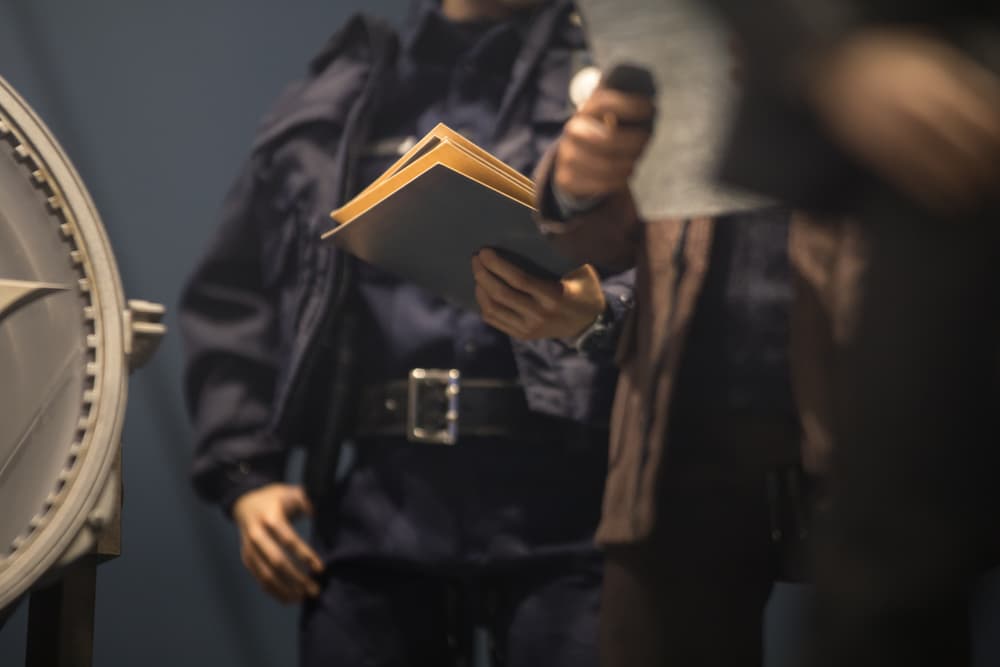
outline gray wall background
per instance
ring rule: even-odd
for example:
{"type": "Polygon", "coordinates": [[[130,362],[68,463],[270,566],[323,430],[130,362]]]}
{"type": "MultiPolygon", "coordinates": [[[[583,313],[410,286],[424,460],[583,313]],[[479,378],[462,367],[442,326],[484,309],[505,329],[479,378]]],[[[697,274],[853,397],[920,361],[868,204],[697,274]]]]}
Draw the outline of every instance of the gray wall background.
{"type": "MultiPolygon", "coordinates": [[[[258,119],[289,80],[304,71],[307,60],[350,13],[361,8],[390,17],[401,16],[408,0],[0,0],[0,71],[44,118],[75,162],[96,201],[114,245],[128,296],[164,302],[172,312],[168,324],[176,335],[176,306],[182,278],[189,272],[216,222],[220,202],[249,146],[258,119]]],[[[105,667],[204,665],[270,667],[294,664],[296,612],[265,599],[241,568],[234,529],[219,514],[196,501],[187,480],[191,444],[180,392],[180,342],[169,335],[152,365],[133,378],[124,440],[125,492],[123,557],[100,569],[95,664],[105,667]]],[[[23,665],[24,607],[0,635],[0,667],[23,665]]]]}
{"type": "MultiPolygon", "coordinates": [[[[167,303],[174,332],[178,290],[216,221],[220,201],[248,147],[256,121],[285,82],[302,71],[308,58],[352,11],[361,8],[398,19],[408,0],[86,0],[0,0],[0,75],[10,80],[51,126],[81,172],[99,206],[114,245],[128,295],[167,303]]],[[[180,350],[178,337],[169,335],[154,363],[133,379],[125,435],[124,556],[100,570],[95,658],[100,667],[203,665],[269,667],[294,664],[296,612],[273,603],[260,594],[239,563],[235,533],[227,521],[195,500],[186,481],[191,442],[180,395],[180,350]]],[[[782,587],[771,610],[770,666],[786,665],[800,635],[802,588],[782,587]]],[[[983,593],[980,613],[982,665],[1000,665],[997,638],[1000,576],[983,593]]],[[[0,635],[0,666],[23,665],[24,608],[0,635]]]]}

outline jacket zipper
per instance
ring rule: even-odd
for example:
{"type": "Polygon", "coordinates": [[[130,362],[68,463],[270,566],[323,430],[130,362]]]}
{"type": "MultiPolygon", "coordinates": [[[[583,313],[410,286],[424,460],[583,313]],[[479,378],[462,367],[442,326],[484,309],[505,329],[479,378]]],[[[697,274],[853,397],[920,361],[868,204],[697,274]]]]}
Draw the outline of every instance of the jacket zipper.
{"type": "MultiPolygon", "coordinates": [[[[324,284],[319,289],[321,297],[326,303],[315,324],[310,330],[306,345],[292,374],[288,379],[288,388],[279,412],[274,415],[274,430],[280,433],[285,432],[295,405],[301,405],[302,394],[311,383],[307,381],[312,375],[302,370],[313,367],[331,324],[343,309],[349,296],[352,274],[349,260],[337,251],[336,264],[332,271],[328,269],[324,284]],[[325,299],[332,291],[334,295],[332,302],[325,299]]],[[[386,66],[385,47],[381,43],[374,49],[379,55],[372,68],[357,106],[344,127],[344,136],[352,143],[345,148],[344,172],[341,179],[339,196],[343,198],[350,192],[356,177],[357,152],[363,143],[362,132],[358,131],[361,117],[374,98],[376,85],[383,79],[386,66]]]]}

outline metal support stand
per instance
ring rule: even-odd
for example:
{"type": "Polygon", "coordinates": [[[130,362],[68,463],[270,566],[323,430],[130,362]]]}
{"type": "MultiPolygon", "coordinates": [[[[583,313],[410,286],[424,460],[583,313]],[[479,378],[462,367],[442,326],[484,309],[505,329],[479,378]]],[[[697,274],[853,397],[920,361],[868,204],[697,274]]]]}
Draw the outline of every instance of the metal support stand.
{"type": "Polygon", "coordinates": [[[92,667],[97,563],[89,556],[73,564],[56,583],[30,594],[26,659],[26,667],[92,667]]]}
{"type": "MultiPolygon", "coordinates": [[[[119,494],[115,516],[101,533],[93,552],[84,556],[63,569],[55,580],[31,592],[29,600],[27,641],[26,650],[26,667],[92,667],[93,657],[97,570],[99,565],[121,555],[121,498],[119,494]]],[[[120,449],[113,473],[121,480],[121,454],[120,449]]]]}

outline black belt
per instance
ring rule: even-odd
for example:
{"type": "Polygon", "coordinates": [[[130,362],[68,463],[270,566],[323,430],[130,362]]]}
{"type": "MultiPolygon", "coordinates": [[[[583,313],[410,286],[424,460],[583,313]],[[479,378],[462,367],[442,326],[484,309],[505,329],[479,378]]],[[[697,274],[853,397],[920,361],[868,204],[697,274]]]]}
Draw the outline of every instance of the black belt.
{"type": "Polygon", "coordinates": [[[501,436],[516,437],[529,431],[529,410],[522,386],[517,381],[492,379],[462,379],[460,373],[453,369],[413,369],[408,380],[367,387],[362,390],[355,433],[356,437],[404,436],[411,442],[452,445],[457,443],[459,436],[501,436]]]}

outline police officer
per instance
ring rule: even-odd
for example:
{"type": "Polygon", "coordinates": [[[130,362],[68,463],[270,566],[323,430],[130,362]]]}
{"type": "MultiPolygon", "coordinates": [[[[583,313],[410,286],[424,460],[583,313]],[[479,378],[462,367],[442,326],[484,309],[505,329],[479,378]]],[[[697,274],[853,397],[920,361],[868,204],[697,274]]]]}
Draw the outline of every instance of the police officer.
{"type": "Polygon", "coordinates": [[[515,270],[497,276],[523,299],[517,312],[495,312],[529,342],[511,340],[473,312],[457,308],[411,284],[318,243],[329,213],[370,182],[438,122],[444,122],[527,174],[570,115],[569,82],[587,59],[579,20],[566,0],[423,0],[416,2],[402,36],[364,14],[351,19],[312,62],[308,77],[289,88],[263,123],[246,165],[225,202],[222,225],[184,293],[181,316],[187,351],[186,392],[197,431],[194,482],[199,493],[231,514],[240,531],[242,561],[267,592],[285,602],[304,602],[299,651],[304,665],[442,665],[467,660],[473,625],[492,629],[496,659],[509,665],[593,665],[601,563],[592,545],[606,469],[607,424],[615,373],[610,353],[616,325],[630,305],[630,274],[600,280],[593,270],[578,271],[561,281],[539,281],[515,270]],[[283,482],[288,453],[297,444],[308,450],[305,488],[283,482]],[[289,522],[303,513],[313,517],[310,543],[299,538],[289,522]],[[444,415],[458,408],[457,435],[444,415]]]}

